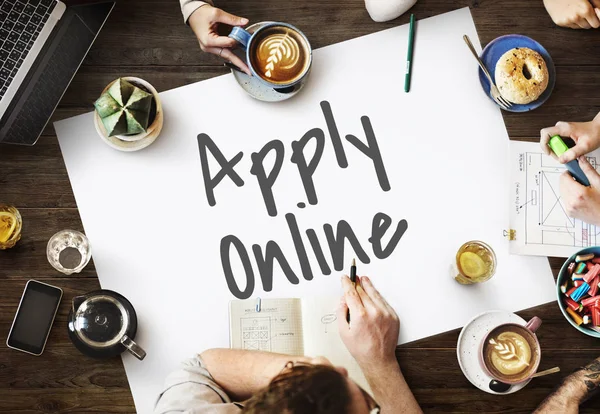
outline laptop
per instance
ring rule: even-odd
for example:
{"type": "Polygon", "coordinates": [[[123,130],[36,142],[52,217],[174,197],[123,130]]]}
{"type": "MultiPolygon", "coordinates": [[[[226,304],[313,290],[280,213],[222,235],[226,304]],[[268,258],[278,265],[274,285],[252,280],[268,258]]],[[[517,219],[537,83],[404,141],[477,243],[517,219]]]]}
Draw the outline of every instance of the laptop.
{"type": "Polygon", "coordinates": [[[0,0],[0,143],[31,145],[35,144],[84,58],[114,6],[115,1],[108,1],[66,6],[63,2],[56,0],[0,0]]]}

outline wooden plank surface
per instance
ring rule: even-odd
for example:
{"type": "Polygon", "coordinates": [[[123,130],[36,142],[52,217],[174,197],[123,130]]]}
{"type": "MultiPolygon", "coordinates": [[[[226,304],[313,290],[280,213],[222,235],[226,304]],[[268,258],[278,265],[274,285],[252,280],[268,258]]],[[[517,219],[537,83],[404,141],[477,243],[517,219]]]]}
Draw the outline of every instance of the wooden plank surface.
{"type": "MultiPolygon", "coordinates": [[[[0,413],[133,413],[135,409],[121,359],[93,360],[82,355],[71,345],[66,329],[68,311],[72,297],[99,288],[93,262],[79,275],[66,277],[53,270],[45,258],[46,242],[53,233],[64,228],[84,230],[53,129],[49,124],[37,145],[30,148],[0,146],[0,201],[18,206],[24,218],[23,238],[16,248],[0,253],[0,413]],[[44,354],[38,359],[5,347],[6,337],[25,283],[30,277],[63,287],[65,294],[44,354]]],[[[142,77],[163,91],[227,73],[218,57],[201,53],[190,29],[184,25],[176,0],[121,0],[117,6],[58,107],[52,120],[62,119],[89,111],[102,88],[116,77],[130,75],[142,77]]],[[[541,0],[420,0],[413,10],[419,19],[470,6],[482,45],[501,35],[512,33],[525,34],[541,42],[552,55],[557,68],[557,81],[553,95],[543,107],[528,114],[503,114],[511,139],[538,140],[539,129],[561,120],[583,121],[591,119],[600,109],[600,31],[575,31],[555,27],[545,12],[541,0]]],[[[510,396],[492,396],[476,390],[462,374],[457,362],[455,348],[459,330],[446,333],[399,347],[397,355],[408,381],[425,412],[460,412],[511,413],[531,412],[566,374],[598,356],[598,342],[577,332],[566,323],[555,302],[519,313],[526,319],[538,314],[544,321],[539,336],[543,351],[542,368],[560,366],[563,373],[534,380],[526,389],[510,396]]],[[[317,48],[406,23],[408,14],[390,23],[378,24],[370,21],[362,0],[264,0],[252,2],[245,0],[221,0],[218,6],[254,21],[269,20],[287,21],[301,28],[317,48]]],[[[600,399],[585,403],[582,412],[598,412],[600,399]]],[[[553,257],[550,262],[555,274],[563,261],[553,257]]],[[[441,67],[452,62],[431,62],[441,67]]]]}

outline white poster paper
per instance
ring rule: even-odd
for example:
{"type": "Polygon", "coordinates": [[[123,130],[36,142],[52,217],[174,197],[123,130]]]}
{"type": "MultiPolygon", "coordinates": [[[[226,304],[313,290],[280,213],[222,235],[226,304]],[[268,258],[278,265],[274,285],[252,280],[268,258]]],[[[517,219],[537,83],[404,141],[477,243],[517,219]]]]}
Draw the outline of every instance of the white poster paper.
{"type": "Polygon", "coordinates": [[[357,257],[359,274],[368,274],[402,318],[400,344],[459,327],[479,312],[499,308],[519,311],[554,299],[552,275],[546,258],[510,256],[502,233],[508,219],[508,138],[499,109],[483,94],[477,76],[477,67],[461,37],[467,33],[480,50],[477,34],[468,8],[418,22],[411,93],[403,93],[408,26],[398,27],[316,50],[311,77],[304,90],[293,99],[279,104],[260,103],[245,94],[230,74],[160,94],[165,114],[163,133],[153,145],[138,153],[121,153],[109,148],[95,133],[92,113],[55,123],[59,140],[102,287],[120,292],[134,304],[139,318],[138,342],[149,354],[142,363],[125,354],[123,358],[138,412],[149,414],[166,375],[177,367],[179,361],[211,347],[228,347],[228,301],[237,297],[305,297],[340,293],[340,275],[348,271],[352,257],[357,257]],[[495,249],[499,267],[493,279],[478,286],[459,286],[449,272],[459,245],[473,239],[484,240],[495,249]],[[233,167],[214,188],[214,206],[210,206],[200,158],[199,141],[206,150],[210,178],[214,178],[222,168],[214,156],[223,153],[223,165],[233,167]],[[275,262],[272,278],[262,259],[266,250],[283,255],[289,266],[286,275],[275,262]],[[319,140],[323,150],[312,175],[300,176],[298,165],[312,160],[319,140]],[[273,183],[260,188],[258,177],[269,174],[281,161],[281,168],[273,183]],[[307,136],[314,136],[300,153],[298,141],[307,136]],[[240,257],[246,257],[250,268],[245,272],[240,257]],[[258,154],[273,146],[262,162],[258,154]],[[338,242],[344,233],[353,241],[338,242]],[[225,279],[230,266],[232,278],[225,279]]]}

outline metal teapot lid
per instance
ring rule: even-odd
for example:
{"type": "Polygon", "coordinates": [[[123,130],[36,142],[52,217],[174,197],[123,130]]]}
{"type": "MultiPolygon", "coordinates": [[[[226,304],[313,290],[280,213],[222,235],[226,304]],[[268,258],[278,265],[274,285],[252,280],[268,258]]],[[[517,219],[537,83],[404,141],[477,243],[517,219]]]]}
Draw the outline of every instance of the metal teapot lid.
{"type": "Polygon", "coordinates": [[[129,314],[122,303],[114,297],[103,294],[93,296],[89,297],[79,304],[78,308],[74,310],[74,330],[80,340],[89,346],[96,348],[103,348],[113,346],[121,341],[127,330],[129,325],[129,314]]]}

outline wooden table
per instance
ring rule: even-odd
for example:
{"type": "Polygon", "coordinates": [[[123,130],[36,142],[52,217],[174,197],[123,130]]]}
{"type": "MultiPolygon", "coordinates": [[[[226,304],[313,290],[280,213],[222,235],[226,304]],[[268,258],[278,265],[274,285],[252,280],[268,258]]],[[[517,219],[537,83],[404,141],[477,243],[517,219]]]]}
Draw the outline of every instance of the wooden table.
{"type": "MultiPolygon", "coordinates": [[[[43,412],[70,412],[127,413],[136,412],[121,360],[96,361],[83,356],[72,345],[67,336],[66,321],[71,297],[100,287],[93,263],[77,276],[63,277],[51,268],[45,257],[46,242],[54,232],[67,228],[83,230],[76,204],[53,128],[50,123],[35,147],[0,146],[0,200],[17,206],[24,218],[23,236],[16,248],[0,253],[0,412],[20,413],[43,412]],[[65,294],[44,354],[37,358],[6,348],[5,341],[25,283],[30,277],[63,287],[65,294]]],[[[106,84],[119,76],[132,75],[147,79],[159,92],[227,73],[219,58],[201,52],[191,30],[183,24],[177,0],[125,0],[117,5],[55,113],[54,121],[93,110],[92,104],[106,84]]],[[[537,140],[540,129],[559,120],[588,121],[600,110],[600,31],[578,31],[556,28],[545,12],[541,0],[471,0],[420,0],[413,10],[419,20],[470,5],[483,46],[501,34],[518,33],[530,36],[543,44],[553,57],[558,72],[554,94],[542,108],[526,114],[503,113],[510,139],[537,140]]],[[[462,374],[457,362],[455,348],[458,330],[399,347],[397,354],[406,377],[425,412],[531,412],[557,384],[561,374],[534,380],[526,389],[512,396],[492,396],[475,389],[462,374]]],[[[408,22],[408,14],[390,23],[378,24],[371,21],[361,0],[220,0],[220,7],[254,21],[269,20],[287,21],[300,27],[317,48],[408,22]]],[[[538,335],[543,349],[542,369],[560,366],[564,375],[598,356],[598,341],[578,333],[564,320],[555,302],[519,313],[526,319],[538,314],[545,321],[538,335]]],[[[585,403],[583,412],[598,412],[600,403],[599,399],[585,403]]],[[[550,259],[552,267],[556,271],[563,262],[559,259],[550,259]]],[[[448,62],[433,62],[441,71],[448,62]]]]}

